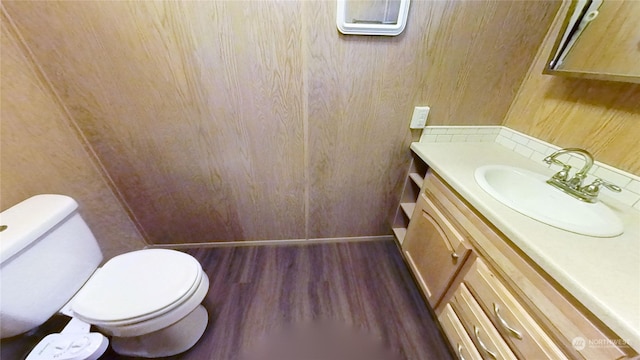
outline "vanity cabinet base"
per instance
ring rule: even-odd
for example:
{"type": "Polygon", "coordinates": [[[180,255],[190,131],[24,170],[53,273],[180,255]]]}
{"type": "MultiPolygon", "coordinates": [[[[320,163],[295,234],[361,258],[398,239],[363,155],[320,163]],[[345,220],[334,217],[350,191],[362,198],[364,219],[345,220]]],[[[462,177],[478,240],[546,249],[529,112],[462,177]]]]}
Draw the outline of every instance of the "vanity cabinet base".
{"type": "Polygon", "coordinates": [[[464,359],[486,358],[523,359],[637,359],[639,354],[629,347],[523,253],[432,171],[426,173],[421,191],[402,246],[405,257],[427,300],[433,308],[452,347],[464,359]],[[589,346],[595,341],[599,343],[606,342],[610,346],[589,346]]]}

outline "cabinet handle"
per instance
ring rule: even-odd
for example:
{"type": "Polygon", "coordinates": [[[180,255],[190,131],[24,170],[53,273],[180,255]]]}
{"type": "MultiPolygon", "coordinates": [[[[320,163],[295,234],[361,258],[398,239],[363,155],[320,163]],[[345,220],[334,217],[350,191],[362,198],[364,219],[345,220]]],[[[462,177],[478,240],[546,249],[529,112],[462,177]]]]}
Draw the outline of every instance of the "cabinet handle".
{"type": "Polygon", "coordinates": [[[451,253],[451,256],[453,260],[457,260],[459,257],[459,256],[456,252],[452,252],[454,253],[451,253]]]}
{"type": "Polygon", "coordinates": [[[499,308],[498,304],[494,303],[493,306],[494,312],[501,326],[514,335],[517,339],[522,340],[523,338],[522,333],[511,326],[507,323],[505,319],[501,316],[499,312],[499,308]]]}
{"type": "Polygon", "coordinates": [[[466,360],[463,355],[462,352],[463,348],[464,347],[460,344],[457,345],[457,350],[458,358],[461,360],[466,360]]]}
{"type": "Polygon", "coordinates": [[[480,329],[476,326],[474,324],[474,328],[475,338],[477,342],[481,349],[489,355],[494,359],[497,359],[497,354],[494,352],[489,350],[482,340],[480,339],[479,334],[480,329]]]}

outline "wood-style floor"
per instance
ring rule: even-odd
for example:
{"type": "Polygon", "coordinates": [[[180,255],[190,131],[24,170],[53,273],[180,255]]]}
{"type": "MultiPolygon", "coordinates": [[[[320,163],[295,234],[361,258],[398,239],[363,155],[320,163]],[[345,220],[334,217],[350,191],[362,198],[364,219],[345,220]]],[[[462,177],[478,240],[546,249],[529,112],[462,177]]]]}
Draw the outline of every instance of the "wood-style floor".
{"type": "MultiPolygon", "coordinates": [[[[201,262],[210,279],[210,290],[204,302],[210,317],[206,332],[195,347],[175,359],[254,360],[401,360],[451,359],[451,353],[431,314],[420,295],[408,271],[394,242],[390,241],[333,243],[315,245],[199,248],[187,250],[201,262]]],[[[102,358],[106,359],[124,359],[109,350],[102,358]]]]}

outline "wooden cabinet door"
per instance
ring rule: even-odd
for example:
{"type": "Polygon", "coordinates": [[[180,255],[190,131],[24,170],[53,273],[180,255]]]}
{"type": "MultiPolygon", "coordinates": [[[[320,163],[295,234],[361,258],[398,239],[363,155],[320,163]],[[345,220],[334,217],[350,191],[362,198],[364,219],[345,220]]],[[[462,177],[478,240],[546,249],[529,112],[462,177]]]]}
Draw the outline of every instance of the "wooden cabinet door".
{"type": "Polygon", "coordinates": [[[470,253],[470,248],[462,236],[455,228],[443,215],[433,202],[422,193],[418,201],[417,206],[409,225],[403,246],[403,250],[431,306],[435,308],[451,282],[470,253]]]}

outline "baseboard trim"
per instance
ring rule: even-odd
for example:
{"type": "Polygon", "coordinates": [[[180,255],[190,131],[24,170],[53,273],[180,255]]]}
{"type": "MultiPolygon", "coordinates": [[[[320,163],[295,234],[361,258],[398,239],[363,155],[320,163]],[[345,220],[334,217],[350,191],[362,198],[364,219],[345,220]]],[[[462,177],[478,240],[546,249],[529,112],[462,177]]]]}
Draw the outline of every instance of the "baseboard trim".
{"type": "Polygon", "coordinates": [[[145,249],[161,248],[170,249],[202,248],[205,247],[230,247],[253,246],[271,246],[294,245],[303,245],[328,243],[349,242],[389,241],[390,240],[394,240],[394,235],[385,235],[381,236],[346,237],[330,238],[299,239],[277,240],[262,240],[240,241],[230,241],[212,242],[198,243],[154,244],[146,246],[145,249]]]}

